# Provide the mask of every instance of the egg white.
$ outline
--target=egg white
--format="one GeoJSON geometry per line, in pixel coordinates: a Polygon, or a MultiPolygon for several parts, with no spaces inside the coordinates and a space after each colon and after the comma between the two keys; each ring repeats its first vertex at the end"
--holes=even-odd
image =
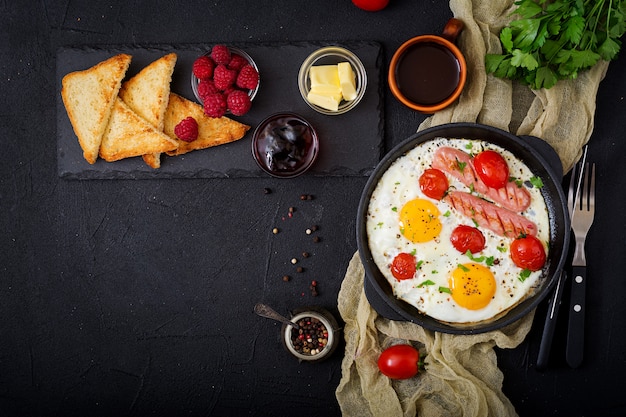
{"type": "MultiPolygon", "coordinates": [[[[422,312],[438,320],[453,323],[468,323],[491,319],[517,304],[536,288],[542,275],[541,271],[532,272],[526,279],[520,279],[521,269],[514,265],[509,254],[511,239],[499,236],[487,229],[479,227],[485,237],[486,242],[484,250],[473,255],[474,260],[483,258],[481,264],[485,265],[488,259],[498,260],[488,267],[495,276],[497,287],[493,299],[485,308],[472,310],[461,307],[452,298],[451,294],[439,289],[449,288],[448,277],[459,264],[473,262],[468,256],[457,251],[449,241],[453,229],[460,224],[474,225],[472,220],[458,213],[443,201],[437,201],[426,196],[421,192],[418,181],[423,171],[430,167],[435,149],[442,146],[454,147],[468,153],[477,153],[485,149],[491,149],[500,153],[507,161],[511,176],[526,182],[534,175],[525,164],[508,151],[494,144],[476,140],[438,138],[418,145],[393,163],[382,176],[372,194],[368,209],[366,228],[371,252],[375,263],[392,286],[395,296],[413,305],[422,312]],[[424,243],[413,243],[401,235],[398,223],[400,210],[405,203],[416,198],[422,198],[434,203],[440,211],[439,219],[443,226],[440,235],[432,241],[424,243]],[[399,281],[391,274],[390,267],[394,257],[402,252],[413,253],[420,264],[415,278],[399,281]]],[[[538,228],[537,238],[544,243],[544,248],[548,254],[549,228],[548,210],[539,188],[525,186],[530,193],[532,201],[530,207],[521,214],[535,222],[538,228]]],[[[459,190],[470,191],[464,184],[446,174],[451,187],[459,190]]]]}

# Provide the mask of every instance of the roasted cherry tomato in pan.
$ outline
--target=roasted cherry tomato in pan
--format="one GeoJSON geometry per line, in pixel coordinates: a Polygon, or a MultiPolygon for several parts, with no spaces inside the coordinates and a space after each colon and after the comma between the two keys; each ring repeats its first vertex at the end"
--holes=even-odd
{"type": "Polygon", "coordinates": [[[510,246],[510,256],[516,266],[533,271],[540,270],[544,265],[546,261],[546,255],[543,244],[535,236],[525,235],[513,241],[510,246]]]}
{"type": "Polygon", "coordinates": [[[384,9],[388,4],[390,0],[352,0],[353,4],[363,10],[370,11],[378,11],[384,9]]]}
{"type": "Polygon", "coordinates": [[[443,198],[449,186],[448,180],[446,176],[442,171],[430,167],[423,172],[419,179],[419,185],[422,192],[427,196],[434,199],[439,200],[443,198]]]}
{"type": "Polygon", "coordinates": [[[397,255],[392,262],[391,268],[391,272],[394,277],[398,280],[402,280],[409,279],[413,278],[416,272],[416,261],[415,256],[408,253],[402,252],[397,255]]]}
{"type": "Polygon", "coordinates": [[[485,246],[485,238],[482,232],[478,228],[467,225],[459,225],[452,231],[450,239],[453,246],[461,253],[465,253],[469,250],[472,254],[482,251],[485,246]]]}
{"type": "Polygon", "coordinates": [[[420,358],[419,351],[410,345],[404,344],[394,345],[384,350],[379,357],[377,364],[380,371],[389,378],[396,379],[408,379],[418,374],[420,366],[420,358]]]}
{"type": "Polygon", "coordinates": [[[473,164],[477,174],[484,184],[492,188],[498,189],[505,186],[509,179],[509,170],[507,162],[498,152],[491,150],[485,150],[476,155],[473,160],[473,164]]]}

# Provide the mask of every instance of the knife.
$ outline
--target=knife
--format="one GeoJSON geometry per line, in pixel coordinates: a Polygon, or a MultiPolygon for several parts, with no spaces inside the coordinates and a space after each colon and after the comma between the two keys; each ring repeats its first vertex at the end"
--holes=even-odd
{"type": "Polygon", "coordinates": [[[536,365],[536,370],[542,370],[546,369],[548,362],[558,315],[559,307],[561,303],[563,292],[567,278],[567,273],[563,270],[560,275],[555,289],[551,299],[550,299],[543,330],[536,365]]]}

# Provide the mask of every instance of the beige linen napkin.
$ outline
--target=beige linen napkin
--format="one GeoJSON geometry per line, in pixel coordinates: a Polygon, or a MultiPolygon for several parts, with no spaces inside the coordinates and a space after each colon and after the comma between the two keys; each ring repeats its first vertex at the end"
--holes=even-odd
{"type": "MultiPolygon", "coordinates": [[[[478,335],[456,336],[429,331],[413,323],[391,321],[379,315],[370,306],[364,293],[364,271],[359,256],[355,254],[348,267],[338,298],[339,311],[345,323],[344,334],[346,341],[345,355],[342,364],[342,377],[335,394],[344,416],[416,416],[424,417],[455,416],[517,416],[514,407],[502,392],[503,373],[498,368],[494,347],[514,348],[523,341],[531,327],[534,313],[503,329],[478,335]],[[415,378],[393,382],[379,372],[376,364],[379,353],[391,344],[412,342],[425,356],[426,371],[415,378]]],[[[573,166],[592,133],[597,89],[606,72],[609,63],[601,62],[589,71],[580,74],[576,80],[561,81],[552,89],[534,91],[524,86],[487,75],[484,68],[484,54],[501,52],[498,33],[512,19],[513,0],[450,0],[450,7],[454,15],[465,23],[465,28],[457,41],[468,63],[468,83],[456,104],[426,119],[417,130],[450,122],[476,122],[493,126],[521,135],[532,135],[541,138],[554,147],[560,157],[565,173],[573,166]]]]}

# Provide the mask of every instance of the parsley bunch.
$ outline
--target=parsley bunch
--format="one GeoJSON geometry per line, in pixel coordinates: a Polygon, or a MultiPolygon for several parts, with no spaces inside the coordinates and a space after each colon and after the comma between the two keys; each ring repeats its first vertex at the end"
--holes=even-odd
{"type": "Polygon", "coordinates": [[[615,59],[621,47],[620,38],[626,30],[626,0],[518,0],[514,3],[519,7],[514,11],[522,18],[513,21],[500,32],[500,39],[503,49],[503,54],[487,54],[485,60],[486,71],[498,77],[518,80],[534,89],[551,88],[561,79],[573,79],[577,77],[578,72],[592,67],[601,59],[608,61],[615,59]]]}

